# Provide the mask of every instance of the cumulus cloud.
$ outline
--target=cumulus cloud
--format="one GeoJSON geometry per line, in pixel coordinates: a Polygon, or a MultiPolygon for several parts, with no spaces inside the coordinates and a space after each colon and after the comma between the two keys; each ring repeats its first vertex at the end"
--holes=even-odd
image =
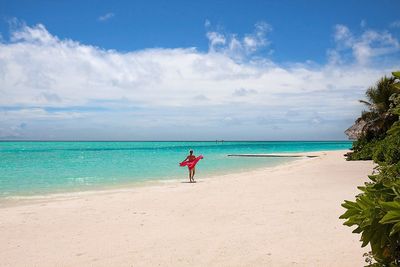
{"type": "Polygon", "coordinates": [[[335,50],[330,50],[331,61],[336,62],[340,62],[339,56],[346,53],[350,50],[352,56],[358,64],[364,65],[370,62],[371,59],[399,52],[400,50],[400,43],[392,34],[387,31],[377,31],[369,29],[363,31],[361,35],[357,36],[351,32],[347,26],[339,24],[335,26],[334,39],[337,46],[335,50]]]}
{"type": "Polygon", "coordinates": [[[111,12],[110,12],[108,13],[107,13],[103,15],[98,17],[98,21],[104,22],[105,21],[109,20],[115,16],[115,14],[111,12]]]}
{"type": "Polygon", "coordinates": [[[390,33],[367,30],[359,37],[342,24],[337,26],[334,35],[338,47],[331,49],[331,57],[336,53],[337,61],[343,63],[320,65],[299,62],[283,66],[255,53],[269,44],[266,34],[272,29],[265,23],[256,24],[254,32],[241,37],[214,31],[206,33],[210,43],[209,52],[199,51],[195,48],[149,49],[127,52],[108,50],[66,39],[61,39],[47,31],[44,25],[27,26],[23,25],[12,31],[9,40],[0,43],[0,138],[83,139],[244,139],[280,139],[291,138],[306,139],[320,138],[325,139],[344,138],[343,130],[352,123],[363,107],[356,101],[363,97],[365,89],[382,75],[400,67],[397,62],[379,66],[367,63],[382,55],[397,53],[398,42],[390,33]],[[348,49],[353,55],[354,61],[347,63],[341,59],[348,49]],[[360,45],[368,51],[363,54],[360,45]],[[287,116],[291,112],[296,114],[287,116]]]}
{"type": "MultiPolygon", "coordinates": [[[[209,52],[215,52],[224,54],[234,59],[238,60],[242,60],[253,54],[263,48],[264,48],[270,44],[270,42],[267,38],[267,34],[272,31],[272,27],[268,24],[264,22],[260,22],[255,24],[253,32],[245,35],[241,37],[236,34],[225,34],[220,32],[214,31],[207,31],[207,37],[209,41],[209,52]]],[[[207,19],[206,24],[207,28],[211,27],[211,23],[207,19]]]]}
{"type": "Polygon", "coordinates": [[[11,41],[15,43],[20,42],[25,42],[40,45],[55,45],[61,41],[57,38],[57,37],[50,34],[42,24],[39,24],[33,27],[29,27],[23,24],[21,24],[21,30],[17,30],[12,32],[11,37],[11,41]]]}

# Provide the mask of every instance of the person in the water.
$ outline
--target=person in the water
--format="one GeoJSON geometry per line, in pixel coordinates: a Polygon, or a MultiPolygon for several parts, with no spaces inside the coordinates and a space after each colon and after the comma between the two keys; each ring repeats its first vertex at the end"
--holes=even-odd
{"type": "Polygon", "coordinates": [[[193,153],[193,150],[191,150],[190,149],[189,154],[185,159],[185,160],[180,163],[180,166],[188,166],[189,172],[189,177],[190,183],[194,183],[195,182],[194,178],[195,172],[195,167],[196,163],[203,157],[199,156],[197,159],[196,157],[193,153]]]}

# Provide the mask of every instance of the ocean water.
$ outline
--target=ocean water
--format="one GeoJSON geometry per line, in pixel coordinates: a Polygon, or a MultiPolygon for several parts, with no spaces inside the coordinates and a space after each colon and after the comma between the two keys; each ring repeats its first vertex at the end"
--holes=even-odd
{"type": "Polygon", "coordinates": [[[196,178],[202,178],[213,175],[242,171],[257,167],[273,166],[294,160],[293,158],[262,158],[228,157],[227,154],[254,153],[271,153],[302,152],[349,149],[352,143],[348,141],[308,142],[224,142],[209,142],[0,142],[0,197],[31,195],[73,191],[82,191],[117,186],[151,180],[181,179],[183,181],[187,180],[187,168],[179,167],[178,163],[185,159],[189,149],[193,149],[195,155],[203,155],[204,159],[199,162],[196,169],[196,178]]]}

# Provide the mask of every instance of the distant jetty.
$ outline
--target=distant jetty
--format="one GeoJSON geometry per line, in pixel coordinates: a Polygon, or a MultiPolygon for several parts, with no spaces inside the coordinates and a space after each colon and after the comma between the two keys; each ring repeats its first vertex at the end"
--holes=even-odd
{"type": "Polygon", "coordinates": [[[313,155],[308,155],[290,154],[230,154],[227,156],[234,157],[303,157],[314,158],[319,156],[313,155]]]}

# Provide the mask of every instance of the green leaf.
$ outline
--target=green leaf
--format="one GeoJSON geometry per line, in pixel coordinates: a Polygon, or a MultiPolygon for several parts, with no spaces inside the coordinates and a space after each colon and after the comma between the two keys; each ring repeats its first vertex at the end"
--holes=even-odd
{"type": "Polygon", "coordinates": [[[342,224],[350,227],[351,227],[351,226],[359,224],[354,220],[350,219],[348,220],[342,224]]]}
{"type": "Polygon", "coordinates": [[[364,210],[366,210],[368,208],[368,204],[369,203],[365,202],[361,197],[357,199],[357,203],[360,208],[364,210]]]}
{"type": "Polygon", "coordinates": [[[371,225],[372,224],[372,220],[368,218],[367,218],[363,220],[361,224],[360,225],[359,223],[360,227],[364,228],[371,225]]]}
{"type": "Polygon", "coordinates": [[[395,187],[392,187],[393,192],[395,193],[397,197],[400,197],[400,193],[398,191],[395,187]]]}
{"type": "Polygon", "coordinates": [[[362,244],[361,246],[364,247],[370,242],[373,235],[373,230],[372,232],[369,228],[365,228],[362,234],[361,238],[362,244]]]}
{"type": "Polygon", "coordinates": [[[391,236],[399,232],[400,230],[400,222],[399,222],[395,224],[392,228],[390,232],[390,236],[391,236]]]}
{"type": "Polygon", "coordinates": [[[366,191],[366,187],[364,186],[359,186],[357,187],[360,191],[365,192],[366,191]]]}
{"type": "Polygon", "coordinates": [[[353,233],[362,233],[363,229],[364,228],[358,227],[351,232],[353,233]]]}
{"type": "Polygon", "coordinates": [[[347,209],[349,209],[354,208],[359,209],[359,207],[357,203],[356,202],[348,201],[349,200],[344,200],[345,203],[341,204],[342,206],[343,207],[347,209]]]}
{"type": "Polygon", "coordinates": [[[385,211],[396,210],[396,209],[400,211],[400,202],[396,201],[391,201],[393,202],[379,202],[379,203],[385,211]]]}
{"type": "Polygon", "coordinates": [[[400,78],[400,71],[396,71],[392,72],[392,75],[397,78],[400,78]]]}
{"type": "Polygon", "coordinates": [[[378,241],[380,238],[380,244],[381,248],[383,248],[387,245],[388,241],[388,235],[387,235],[389,227],[388,229],[389,224],[388,226],[387,224],[385,228],[380,228],[381,231],[376,233],[375,234],[378,241]]]}
{"type": "Polygon", "coordinates": [[[400,222],[400,210],[392,211],[394,210],[390,211],[379,221],[379,223],[384,224],[395,223],[400,222]]]}
{"type": "Polygon", "coordinates": [[[343,214],[338,218],[341,219],[346,219],[354,215],[356,215],[360,213],[360,210],[352,208],[350,209],[349,209],[343,214]]]}

